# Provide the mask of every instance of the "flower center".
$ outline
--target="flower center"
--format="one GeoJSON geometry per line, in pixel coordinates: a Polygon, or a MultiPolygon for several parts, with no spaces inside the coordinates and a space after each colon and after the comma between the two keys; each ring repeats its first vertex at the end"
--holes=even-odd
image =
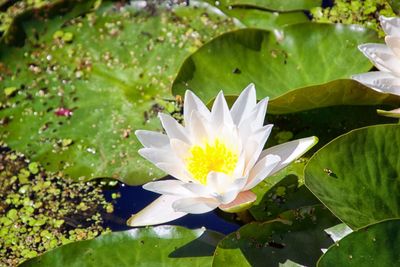
{"type": "Polygon", "coordinates": [[[217,139],[212,143],[207,142],[204,146],[194,145],[190,150],[191,155],[187,159],[187,168],[191,175],[202,184],[206,184],[207,178],[208,173],[212,171],[225,173],[226,174],[232,174],[237,164],[238,159],[238,155],[234,150],[230,149],[222,142],[217,139]]]}

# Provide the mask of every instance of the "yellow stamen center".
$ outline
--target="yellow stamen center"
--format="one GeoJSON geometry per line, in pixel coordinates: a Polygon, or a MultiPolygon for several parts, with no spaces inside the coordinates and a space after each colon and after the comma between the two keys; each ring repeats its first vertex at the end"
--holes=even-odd
{"type": "Polygon", "coordinates": [[[238,155],[234,150],[230,149],[222,142],[217,139],[212,143],[207,142],[204,146],[194,145],[190,150],[191,156],[188,157],[187,162],[187,167],[192,176],[202,184],[206,184],[207,177],[208,173],[212,171],[225,173],[226,174],[232,174],[237,164],[238,159],[238,155]]]}

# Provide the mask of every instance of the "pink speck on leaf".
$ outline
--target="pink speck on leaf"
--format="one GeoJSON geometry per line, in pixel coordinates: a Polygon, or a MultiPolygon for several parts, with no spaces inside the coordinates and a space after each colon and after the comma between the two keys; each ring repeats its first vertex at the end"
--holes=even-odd
{"type": "Polygon", "coordinates": [[[59,107],[61,108],[57,108],[55,111],[55,113],[57,116],[61,116],[68,117],[72,116],[73,113],[72,110],[62,107],[59,107]]]}

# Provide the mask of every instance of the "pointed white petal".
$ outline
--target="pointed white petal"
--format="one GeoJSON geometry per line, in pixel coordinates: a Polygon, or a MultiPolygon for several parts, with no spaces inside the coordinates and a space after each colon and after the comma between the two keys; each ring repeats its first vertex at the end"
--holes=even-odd
{"type": "Polygon", "coordinates": [[[281,160],[277,166],[271,171],[269,175],[272,175],[280,170],[301,156],[305,153],[313,146],[318,142],[318,138],[313,136],[292,141],[272,147],[265,150],[261,153],[260,158],[263,158],[268,155],[275,155],[280,156],[281,160]]]}
{"type": "Polygon", "coordinates": [[[166,149],[154,148],[141,148],[143,149],[139,149],[138,153],[143,157],[154,164],[157,164],[161,162],[177,162],[178,159],[175,157],[170,148],[166,149]]]}
{"type": "Polygon", "coordinates": [[[389,17],[380,16],[380,19],[381,25],[387,36],[388,35],[400,37],[400,18],[395,17],[387,18],[389,17]]]}
{"type": "Polygon", "coordinates": [[[274,169],[279,163],[281,160],[280,156],[269,154],[262,158],[261,158],[251,170],[249,176],[248,182],[245,187],[244,190],[250,190],[262,181],[268,176],[271,174],[274,169]]]}
{"type": "Polygon", "coordinates": [[[388,36],[385,37],[385,42],[386,42],[388,46],[399,59],[400,57],[400,37],[388,36]]]}
{"type": "Polygon", "coordinates": [[[400,96],[400,78],[391,73],[385,72],[380,72],[376,71],[375,72],[371,72],[355,75],[351,78],[379,92],[396,94],[400,96]]]}
{"type": "Polygon", "coordinates": [[[274,125],[270,124],[263,127],[258,130],[248,138],[248,141],[244,147],[245,147],[246,151],[246,161],[244,174],[246,174],[251,170],[258,159],[263,148],[271,132],[273,126],[274,125]]]}
{"type": "Polygon", "coordinates": [[[244,191],[239,193],[235,199],[231,202],[227,204],[223,204],[219,206],[220,209],[227,212],[238,212],[246,209],[250,207],[254,202],[257,198],[257,197],[253,192],[249,191],[244,191]]]}
{"type": "Polygon", "coordinates": [[[177,212],[183,212],[193,214],[199,214],[208,212],[218,207],[220,203],[214,199],[210,198],[196,197],[198,198],[185,198],[176,200],[172,205],[174,210],[177,212]]]}
{"type": "Polygon", "coordinates": [[[188,197],[193,195],[191,192],[184,187],[184,182],[177,180],[166,180],[162,181],[150,182],[148,183],[143,185],[143,188],[149,191],[151,191],[160,194],[183,196],[184,196],[188,197]]]}
{"type": "Polygon", "coordinates": [[[222,91],[220,91],[216,98],[211,111],[211,120],[214,127],[217,127],[223,124],[232,125],[233,121],[227,104],[222,91]]]}
{"type": "Polygon", "coordinates": [[[184,107],[184,121],[187,127],[187,125],[190,119],[190,117],[193,111],[197,111],[203,116],[208,119],[210,119],[210,112],[203,102],[192,92],[188,90],[187,90],[185,94],[184,107]]]}
{"type": "Polygon", "coordinates": [[[256,104],[256,92],[254,84],[253,85],[252,83],[247,86],[239,96],[233,105],[230,112],[234,123],[238,126],[244,118],[245,119],[254,108],[256,104]]]}
{"type": "Polygon", "coordinates": [[[268,97],[263,99],[256,105],[256,106],[254,110],[255,111],[254,116],[256,117],[252,118],[247,118],[250,119],[253,121],[251,125],[252,125],[252,129],[256,130],[258,128],[262,127],[264,124],[266,113],[269,99],[268,97]]]}
{"type": "Polygon", "coordinates": [[[190,141],[187,135],[186,129],[181,125],[173,118],[169,115],[161,113],[159,113],[159,117],[164,128],[169,138],[174,138],[182,140],[183,142],[190,143],[190,141]]]}
{"type": "Polygon", "coordinates": [[[190,122],[189,126],[190,132],[190,137],[193,144],[202,144],[207,140],[210,138],[206,129],[210,127],[205,119],[201,117],[201,116],[197,111],[193,111],[190,118],[190,122]]]}
{"type": "Polygon", "coordinates": [[[169,145],[169,139],[167,135],[158,132],[152,131],[142,130],[139,130],[135,131],[135,134],[140,142],[141,142],[143,146],[148,147],[161,148],[169,145]]]}
{"type": "Polygon", "coordinates": [[[181,164],[171,163],[162,162],[155,165],[157,166],[157,167],[168,174],[184,182],[191,182],[192,180],[185,169],[181,164]]]}
{"type": "Polygon", "coordinates": [[[363,52],[365,56],[369,58],[376,67],[380,70],[386,72],[394,72],[400,74],[400,60],[393,52],[389,47],[384,44],[363,44],[358,47],[361,52],[363,52]]]}
{"type": "Polygon", "coordinates": [[[176,201],[182,197],[166,195],[162,195],[157,199],[145,208],[131,217],[127,222],[128,225],[133,227],[160,224],[172,221],[184,216],[188,213],[181,212],[177,212],[172,208],[172,204],[176,201]]]}

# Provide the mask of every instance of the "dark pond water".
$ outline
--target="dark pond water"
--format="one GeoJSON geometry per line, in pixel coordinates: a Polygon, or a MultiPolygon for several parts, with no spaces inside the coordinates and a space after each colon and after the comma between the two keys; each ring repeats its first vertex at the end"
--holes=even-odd
{"type": "MultiPolygon", "coordinates": [[[[119,192],[122,196],[115,200],[114,211],[112,214],[105,214],[104,217],[105,226],[110,228],[114,231],[120,231],[132,228],[126,225],[126,221],[132,214],[136,213],[148,205],[160,195],[143,189],[141,186],[129,186],[122,184],[120,184],[115,188],[105,191],[105,196],[108,201],[112,200],[111,194],[119,192]]],[[[222,212],[218,210],[203,214],[190,214],[166,224],[183,226],[192,229],[203,227],[225,234],[231,233],[240,227],[240,224],[232,217],[235,215],[222,212]]]]}

